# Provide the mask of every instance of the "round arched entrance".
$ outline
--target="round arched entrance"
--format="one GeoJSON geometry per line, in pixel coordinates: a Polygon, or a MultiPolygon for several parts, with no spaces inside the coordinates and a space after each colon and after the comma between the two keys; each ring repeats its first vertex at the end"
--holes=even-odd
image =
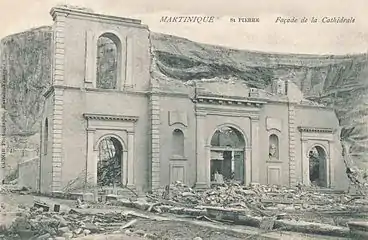
{"type": "Polygon", "coordinates": [[[223,126],[216,130],[211,139],[211,161],[210,165],[211,179],[211,183],[220,183],[227,180],[233,180],[244,184],[244,163],[245,145],[245,141],[243,135],[238,130],[233,127],[227,126],[223,126]]]}
{"type": "Polygon", "coordinates": [[[327,178],[326,173],[327,175],[326,164],[326,152],[322,147],[317,145],[311,148],[308,154],[309,154],[309,179],[311,184],[315,186],[324,187],[328,186],[327,185],[327,178]]]}
{"type": "Polygon", "coordinates": [[[97,177],[97,184],[100,186],[114,186],[121,185],[122,173],[123,147],[119,140],[115,137],[107,136],[100,141],[98,146],[97,177]]]}

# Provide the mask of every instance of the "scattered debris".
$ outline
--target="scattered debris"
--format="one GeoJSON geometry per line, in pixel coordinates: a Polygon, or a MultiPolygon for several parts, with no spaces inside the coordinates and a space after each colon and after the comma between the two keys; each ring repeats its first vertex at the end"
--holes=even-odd
{"type": "Polygon", "coordinates": [[[135,219],[133,220],[132,220],[123,226],[122,225],[121,229],[125,229],[130,227],[136,223],[138,221],[135,219]]]}
{"type": "MultiPolygon", "coordinates": [[[[265,216],[272,216],[267,212],[277,210],[283,213],[303,210],[309,211],[345,210],[350,210],[355,209],[353,204],[346,204],[355,202],[355,196],[343,194],[324,193],[317,188],[306,188],[300,185],[295,187],[289,187],[269,186],[257,184],[252,184],[248,186],[244,186],[236,183],[217,185],[211,189],[204,191],[196,191],[189,187],[179,182],[178,182],[167,187],[163,190],[164,194],[160,194],[160,191],[147,196],[151,201],[155,203],[159,202],[163,205],[169,205],[187,207],[194,207],[199,205],[206,206],[231,207],[235,207],[249,210],[258,215],[265,216]]],[[[150,207],[150,211],[156,209],[158,205],[150,207]]]]}

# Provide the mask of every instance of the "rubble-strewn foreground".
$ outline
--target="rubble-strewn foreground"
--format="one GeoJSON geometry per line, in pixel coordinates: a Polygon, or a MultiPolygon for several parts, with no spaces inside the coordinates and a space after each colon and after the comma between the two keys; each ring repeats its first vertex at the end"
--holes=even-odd
{"type": "Polygon", "coordinates": [[[255,239],[285,239],[286,235],[274,238],[264,234],[286,232],[297,232],[311,234],[319,234],[308,238],[297,238],[294,234],[292,239],[343,239],[352,236],[352,228],[356,229],[360,227],[350,223],[364,221],[368,213],[368,201],[363,195],[357,196],[317,189],[307,188],[300,186],[292,188],[254,184],[249,186],[244,186],[234,183],[219,185],[207,190],[198,191],[179,182],[152,194],[148,194],[146,198],[125,199],[114,195],[106,195],[106,202],[100,203],[88,203],[81,200],[75,201],[56,199],[45,201],[35,199],[31,201],[32,205],[20,204],[16,205],[16,197],[33,198],[24,188],[17,189],[17,194],[13,194],[15,190],[7,190],[3,188],[1,192],[15,198],[8,202],[14,202],[13,206],[3,202],[0,209],[4,217],[13,215],[12,222],[8,222],[7,227],[3,227],[2,232],[4,239],[95,239],[106,234],[112,234],[118,239],[196,239],[246,239],[251,236],[255,239]],[[244,226],[251,226],[254,234],[249,234],[249,230],[244,226]],[[216,224],[208,227],[204,224],[216,224]]]}

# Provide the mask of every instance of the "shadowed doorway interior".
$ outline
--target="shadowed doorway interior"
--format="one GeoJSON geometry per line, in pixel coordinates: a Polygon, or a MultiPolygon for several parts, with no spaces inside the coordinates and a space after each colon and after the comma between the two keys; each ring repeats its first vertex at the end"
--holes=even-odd
{"type": "Polygon", "coordinates": [[[315,186],[321,187],[325,187],[327,186],[326,167],[326,154],[323,148],[319,146],[314,146],[309,152],[309,176],[311,184],[315,186]]]}
{"type": "Polygon", "coordinates": [[[245,143],[244,139],[242,135],[239,131],[234,128],[230,127],[222,127],[216,131],[212,137],[211,142],[211,182],[214,183],[219,181],[215,177],[220,175],[224,181],[233,180],[243,184],[244,180],[244,159],[245,143]]]}
{"type": "Polygon", "coordinates": [[[121,185],[122,153],[122,146],[120,142],[116,138],[112,137],[106,137],[100,141],[99,146],[98,160],[97,173],[97,184],[100,186],[116,186],[121,185]]]}

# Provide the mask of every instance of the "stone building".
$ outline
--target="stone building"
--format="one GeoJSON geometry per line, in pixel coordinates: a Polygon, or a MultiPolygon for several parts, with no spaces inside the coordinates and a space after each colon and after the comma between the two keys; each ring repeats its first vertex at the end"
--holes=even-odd
{"type": "MultiPolygon", "coordinates": [[[[61,191],[76,178],[94,185],[98,184],[107,188],[128,186],[139,191],[153,190],[177,180],[201,188],[209,187],[217,172],[225,179],[233,179],[246,185],[252,182],[264,184],[295,185],[299,183],[339,188],[345,180],[337,177],[345,171],[341,158],[338,127],[339,123],[332,109],[305,99],[292,77],[271,79],[267,87],[262,89],[231,76],[221,77],[199,78],[193,81],[179,81],[162,74],[171,70],[158,62],[160,52],[176,43],[155,43],[155,34],[150,32],[148,27],[137,20],[98,14],[81,10],[56,7],[51,10],[54,24],[52,85],[45,93],[45,108],[41,132],[40,177],[40,191],[46,193],[61,191]]],[[[177,51],[184,47],[177,44],[177,51]]]]}

